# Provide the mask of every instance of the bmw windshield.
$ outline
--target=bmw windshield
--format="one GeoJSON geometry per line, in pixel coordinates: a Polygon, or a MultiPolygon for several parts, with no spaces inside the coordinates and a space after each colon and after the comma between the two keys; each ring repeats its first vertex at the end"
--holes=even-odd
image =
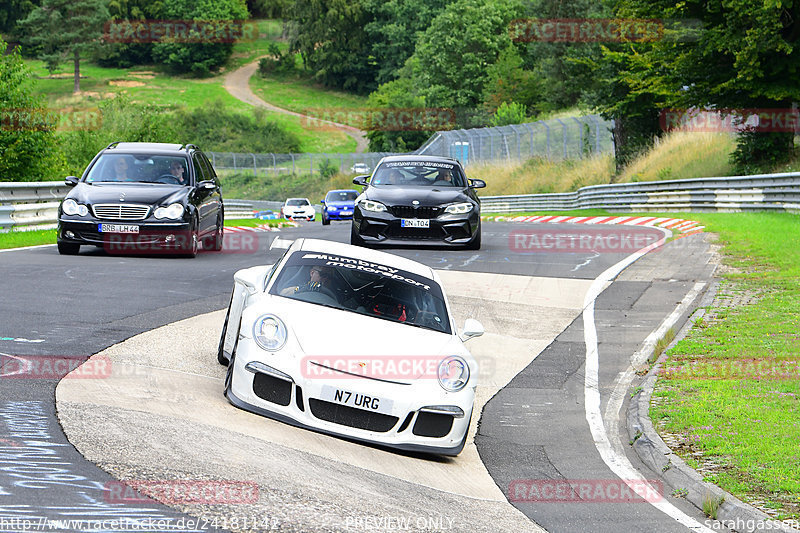
{"type": "Polygon", "coordinates": [[[269,290],[271,294],[391,321],[450,334],[451,328],[441,288],[431,279],[392,267],[353,258],[310,252],[294,252],[269,290]]]}
{"type": "Polygon", "coordinates": [[[394,161],[381,164],[369,184],[377,186],[397,186],[442,187],[465,188],[466,180],[455,164],[443,162],[423,161],[394,161]]]}

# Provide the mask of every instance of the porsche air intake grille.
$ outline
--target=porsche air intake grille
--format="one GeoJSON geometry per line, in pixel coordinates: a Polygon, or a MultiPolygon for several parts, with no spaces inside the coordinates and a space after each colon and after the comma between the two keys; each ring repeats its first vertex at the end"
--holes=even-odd
{"type": "Polygon", "coordinates": [[[406,218],[429,219],[436,218],[441,213],[441,208],[437,207],[424,207],[402,206],[395,206],[391,208],[393,215],[399,218],[406,218]]]}
{"type": "Polygon", "coordinates": [[[92,206],[95,217],[100,219],[121,220],[141,220],[146,218],[150,209],[149,205],[129,204],[97,204],[92,206]]]}
{"type": "Polygon", "coordinates": [[[316,399],[309,399],[310,412],[318,419],[350,427],[378,432],[387,432],[393,428],[397,423],[399,419],[397,417],[341,405],[334,403],[316,399]]]}

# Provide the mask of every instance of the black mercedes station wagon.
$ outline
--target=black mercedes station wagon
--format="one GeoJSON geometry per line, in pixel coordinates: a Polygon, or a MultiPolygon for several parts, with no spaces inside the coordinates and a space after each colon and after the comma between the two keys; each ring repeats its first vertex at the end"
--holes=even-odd
{"type": "Polygon", "coordinates": [[[66,184],[74,187],[61,203],[58,214],[57,246],[60,254],[78,254],[81,245],[93,245],[111,252],[146,254],[176,254],[195,257],[202,242],[204,249],[221,250],[223,243],[223,207],[219,181],[211,164],[201,150],[193,145],[154,143],[128,143],[114,142],[104,149],[92,160],[80,179],[73,176],[66,177],[66,184]]]}
{"type": "Polygon", "coordinates": [[[411,244],[460,247],[470,249],[481,249],[480,201],[474,189],[485,187],[485,181],[477,179],[467,179],[461,165],[457,160],[442,157],[410,156],[390,156],[382,159],[371,176],[357,176],[353,182],[366,188],[356,200],[351,231],[351,244],[369,246],[374,244],[403,245],[411,244]]]}

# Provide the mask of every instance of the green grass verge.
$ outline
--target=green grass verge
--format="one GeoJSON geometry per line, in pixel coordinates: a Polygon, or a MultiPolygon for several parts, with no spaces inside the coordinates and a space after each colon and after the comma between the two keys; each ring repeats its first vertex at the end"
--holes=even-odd
{"type": "Polygon", "coordinates": [[[13,231],[5,233],[0,233],[0,249],[6,249],[40,245],[49,244],[55,244],[56,240],[56,234],[55,230],[39,230],[35,231],[13,231]]]}
{"type": "Polygon", "coordinates": [[[723,275],[719,296],[729,298],[756,297],[755,304],[709,309],[710,318],[696,323],[689,335],[668,352],[668,360],[654,397],[651,416],[664,430],[681,438],[680,456],[689,457],[698,451],[703,459],[718,465],[706,479],[746,501],[759,502],[778,510],[781,518],[800,519],[800,329],[800,216],[791,214],[738,213],[734,214],[691,214],[690,219],[698,221],[720,236],[726,264],[733,270],[723,275]]]}

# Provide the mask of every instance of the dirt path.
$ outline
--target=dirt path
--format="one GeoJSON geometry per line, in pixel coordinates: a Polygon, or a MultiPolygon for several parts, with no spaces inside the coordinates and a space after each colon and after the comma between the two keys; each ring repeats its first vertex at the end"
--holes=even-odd
{"type": "Polygon", "coordinates": [[[315,123],[323,123],[328,124],[338,129],[355,140],[357,144],[356,153],[362,153],[367,150],[368,142],[363,131],[351,126],[320,119],[278,107],[263,100],[252,91],[249,85],[249,80],[258,68],[258,60],[257,60],[225,75],[224,87],[230,94],[239,100],[251,105],[265,108],[272,111],[285,114],[309,119],[315,123]]]}

